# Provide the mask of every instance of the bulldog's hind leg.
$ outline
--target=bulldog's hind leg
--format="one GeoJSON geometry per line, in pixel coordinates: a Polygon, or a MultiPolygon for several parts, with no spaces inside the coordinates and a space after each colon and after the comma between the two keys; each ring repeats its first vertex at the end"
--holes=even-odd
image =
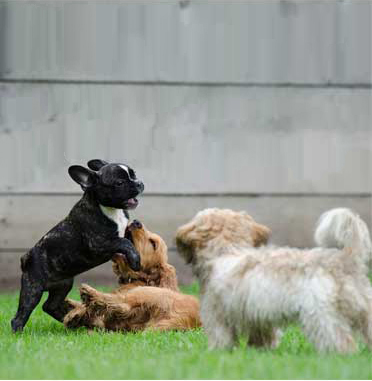
{"type": "Polygon", "coordinates": [[[21,281],[21,289],[20,293],[18,310],[14,319],[12,319],[11,324],[13,332],[22,331],[30,316],[32,312],[39,302],[41,298],[43,291],[43,286],[37,281],[31,278],[28,273],[23,273],[21,281]]]}
{"type": "Polygon", "coordinates": [[[48,289],[49,293],[48,298],[43,305],[43,310],[58,321],[62,322],[65,316],[73,307],[70,302],[65,300],[66,297],[71,290],[73,285],[73,278],[58,282],[48,289]]]}

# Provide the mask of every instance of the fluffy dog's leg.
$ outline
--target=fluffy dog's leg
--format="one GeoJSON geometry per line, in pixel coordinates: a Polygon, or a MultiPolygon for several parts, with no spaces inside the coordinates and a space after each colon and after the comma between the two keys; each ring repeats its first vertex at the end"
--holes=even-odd
{"type": "Polygon", "coordinates": [[[213,349],[232,348],[237,342],[237,336],[234,327],[230,327],[226,325],[226,319],[219,310],[218,305],[214,304],[213,298],[208,298],[204,295],[201,302],[201,307],[200,311],[202,324],[205,331],[208,337],[208,345],[209,349],[213,349]]]}
{"type": "Polygon", "coordinates": [[[211,329],[206,330],[208,335],[208,345],[209,349],[229,349],[233,347],[237,342],[237,338],[233,327],[229,327],[224,324],[219,324],[209,328],[211,329]]]}
{"type": "Polygon", "coordinates": [[[211,310],[212,314],[206,318],[202,319],[203,325],[208,337],[208,345],[209,349],[216,349],[231,348],[235,345],[237,341],[237,337],[235,331],[233,327],[228,327],[223,319],[218,319],[216,315],[211,310]]]}
{"type": "Polygon", "coordinates": [[[368,307],[369,307],[362,319],[362,327],[361,331],[364,339],[369,349],[372,350],[372,300],[371,300],[368,307]]]}
{"type": "Polygon", "coordinates": [[[274,349],[279,345],[282,334],[282,330],[271,327],[266,327],[264,328],[254,328],[250,329],[249,337],[248,342],[248,346],[268,348],[274,349]]]}
{"type": "Polygon", "coordinates": [[[304,314],[303,318],[301,318],[305,333],[311,342],[316,346],[317,350],[325,352],[334,351],[346,354],[355,352],[357,348],[354,339],[353,339],[351,327],[344,321],[339,318],[336,313],[331,313],[328,311],[322,314],[304,314]]]}

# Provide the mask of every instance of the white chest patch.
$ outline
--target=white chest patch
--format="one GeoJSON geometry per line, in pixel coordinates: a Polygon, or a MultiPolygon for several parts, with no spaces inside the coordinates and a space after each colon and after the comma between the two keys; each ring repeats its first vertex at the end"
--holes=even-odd
{"type": "Polygon", "coordinates": [[[110,219],[116,223],[118,228],[118,234],[120,238],[124,238],[126,228],[128,224],[128,220],[125,215],[123,210],[114,208],[107,207],[100,205],[100,208],[103,213],[110,219]]]}

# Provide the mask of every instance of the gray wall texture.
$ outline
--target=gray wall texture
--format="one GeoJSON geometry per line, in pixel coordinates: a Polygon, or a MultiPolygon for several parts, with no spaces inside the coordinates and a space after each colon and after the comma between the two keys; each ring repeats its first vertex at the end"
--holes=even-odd
{"type": "MultiPolygon", "coordinates": [[[[173,1],[0,1],[0,158],[3,164],[0,179],[0,290],[18,285],[19,279],[19,257],[66,214],[82,193],[67,175],[67,166],[96,158],[126,162],[133,166],[147,186],[140,205],[132,215],[163,236],[169,245],[171,262],[177,266],[181,282],[190,282],[190,269],[185,268],[175,252],[173,238],[176,228],[202,208],[216,206],[248,211],[257,221],[267,224],[273,230],[272,243],[311,247],[314,224],[323,211],[338,206],[352,207],[371,225],[372,197],[371,33],[372,2],[367,0],[317,1],[290,0],[224,1],[191,0],[173,1]]],[[[108,263],[83,275],[80,279],[96,283],[115,283],[108,263]]]]}

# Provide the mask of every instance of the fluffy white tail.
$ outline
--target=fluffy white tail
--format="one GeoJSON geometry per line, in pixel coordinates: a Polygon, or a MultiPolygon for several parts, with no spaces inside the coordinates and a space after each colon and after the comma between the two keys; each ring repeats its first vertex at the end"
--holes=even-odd
{"type": "Polygon", "coordinates": [[[366,224],[359,216],[349,209],[345,208],[335,208],[337,209],[332,209],[322,214],[318,222],[314,237],[318,246],[323,247],[345,249],[350,249],[352,254],[358,255],[363,260],[364,264],[370,260],[372,253],[372,247],[370,235],[366,224]]]}

